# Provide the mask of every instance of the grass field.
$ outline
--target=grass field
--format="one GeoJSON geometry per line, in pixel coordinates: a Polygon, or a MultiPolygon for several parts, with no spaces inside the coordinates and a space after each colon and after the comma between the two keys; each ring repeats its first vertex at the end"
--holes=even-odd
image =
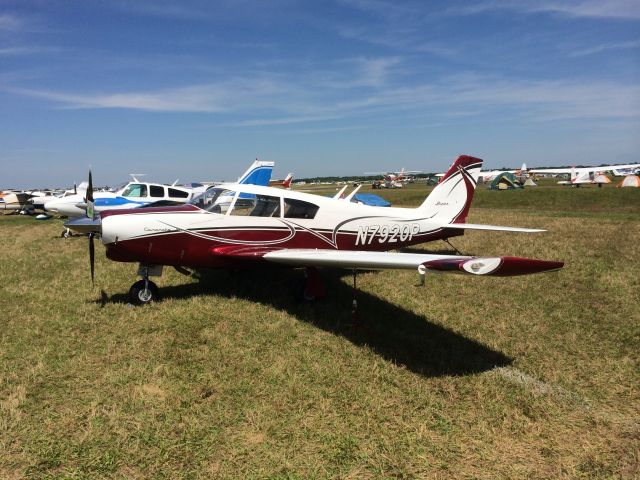
{"type": "MultiPolygon", "coordinates": [[[[196,280],[168,270],[158,282],[164,301],[141,309],[128,306],[125,295],[135,279],[135,266],[106,261],[103,247],[97,248],[96,287],[91,289],[85,238],[60,239],[61,221],[40,222],[20,216],[0,217],[0,478],[254,478],[258,479],[360,478],[636,478],[640,477],[640,275],[637,268],[640,238],[640,190],[544,187],[517,192],[478,191],[468,222],[547,228],[549,232],[536,235],[472,232],[452,242],[465,253],[518,255],[566,261],[565,269],[556,273],[504,279],[428,275],[426,287],[418,286],[417,274],[404,271],[367,272],[359,276],[357,297],[366,326],[355,331],[348,326],[352,293],[349,272],[325,272],[329,298],[316,304],[296,303],[293,292],[303,276],[300,270],[238,273],[213,272],[196,280]]],[[[379,192],[398,205],[420,204],[427,188],[417,185],[403,191],[379,192]]],[[[432,251],[449,251],[449,245],[439,242],[423,246],[432,251]]]]}

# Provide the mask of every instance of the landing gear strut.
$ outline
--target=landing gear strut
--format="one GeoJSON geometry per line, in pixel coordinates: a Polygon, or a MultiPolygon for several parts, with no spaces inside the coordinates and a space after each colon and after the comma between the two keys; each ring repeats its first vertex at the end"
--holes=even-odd
{"type": "Polygon", "coordinates": [[[326,293],[323,281],[316,267],[307,267],[305,271],[306,282],[302,294],[302,299],[307,302],[310,302],[324,298],[326,293]]]}
{"type": "Polygon", "coordinates": [[[354,331],[360,326],[360,321],[358,309],[358,305],[356,296],[357,292],[357,270],[354,268],[352,272],[353,276],[353,295],[351,317],[351,322],[352,320],[351,326],[354,331]]]}
{"type": "Polygon", "coordinates": [[[61,234],[61,238],[68,238],[73,235],[72,234],[71,230],[68,228],[64,228],[61,234]]]}

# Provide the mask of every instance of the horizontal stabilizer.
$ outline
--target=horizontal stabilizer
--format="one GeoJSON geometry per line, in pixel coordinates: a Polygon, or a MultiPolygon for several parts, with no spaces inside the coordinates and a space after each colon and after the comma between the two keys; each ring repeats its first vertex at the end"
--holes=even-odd
{"type": "Polygon", "coordinates": [[[447,224],[445,228],[464,229],[475,230],[498,231],[514,232],[535,233],[545,232],[547,230],[539,229],[524,228],[503,226],[487,225],[479,224],[459,223],[447,224]]]}

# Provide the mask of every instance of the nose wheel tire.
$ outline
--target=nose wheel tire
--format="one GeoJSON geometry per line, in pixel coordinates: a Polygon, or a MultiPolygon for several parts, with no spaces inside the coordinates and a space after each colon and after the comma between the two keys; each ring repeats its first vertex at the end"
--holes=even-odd
{"type": "Polygon", "coordinates": [[[132,285],[129,291],[129,297],[132,304],[137,305],[144,305],[158,300],[159,296],[159,293],[157,285],[151,281],[146,282],[145,286],[145,280],[139,280],[132,285]]]}

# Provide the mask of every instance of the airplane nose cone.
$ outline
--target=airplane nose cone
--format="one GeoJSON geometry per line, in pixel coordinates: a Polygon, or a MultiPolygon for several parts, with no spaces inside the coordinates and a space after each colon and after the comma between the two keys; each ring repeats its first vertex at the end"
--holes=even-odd
{"type": "Polygon", "coordinates": [[[54,212],[52,213],[57,213],[57,209],[56,202],[54,201],[49,201],[44,204],[44,209],[47,211],[54,212]]]}

